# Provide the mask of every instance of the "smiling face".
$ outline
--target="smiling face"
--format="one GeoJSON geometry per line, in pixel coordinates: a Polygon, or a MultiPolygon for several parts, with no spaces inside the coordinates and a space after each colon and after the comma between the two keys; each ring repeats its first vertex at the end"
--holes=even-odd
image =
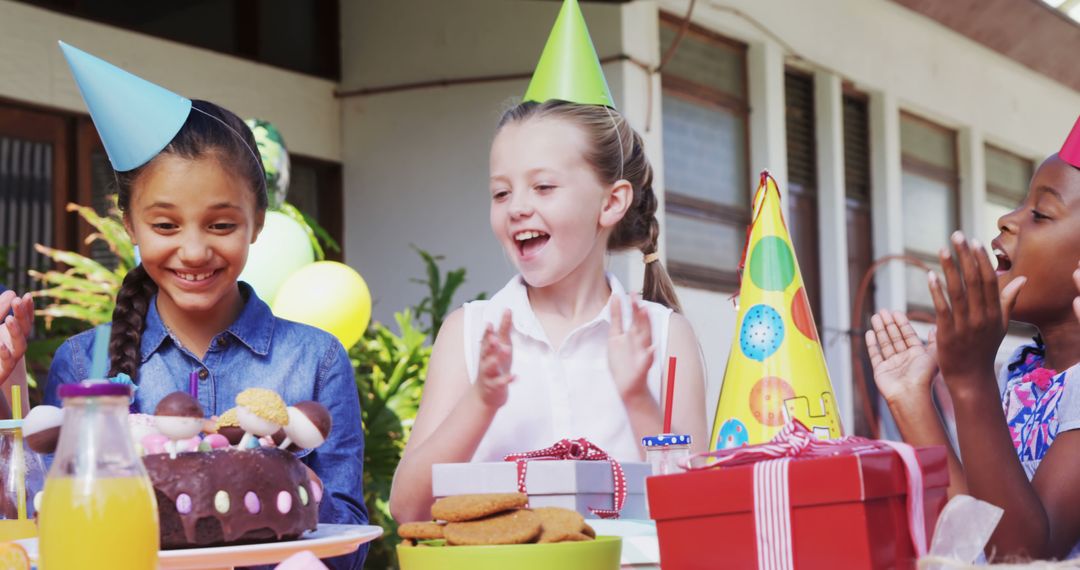
{"type": "Polygon", "coordinates": [[[490,162],[490,221],[493,232],[527,283],[534,287],[544,287],[558,282],[580,268],[590,266],[584,262],[595,258],[601,264],[611,229],[625,213],[628,202],[619,184],[608,185],[599,180],[595,171],[585,159],[589,144],[585,131],[566,120],[548,117],[528,119],[503,126],[493,141],[490,162]]]}
{"type": "Polygon", "coordinates": [[[997,259],[997,271],[1001,288],[1017,277],[1026,275],[1027,281],[1020,293],[1013,314],[1014,319],[1038,325],[1053,322],[1064,317],[1072,319],[1071,304],[1076,292],[1071,276],[1080,258],[1080,170],[1053,155],[1040,166],[1033,176],[1027,197],[1015,210],[1004,216],[998,222],[1001,233],[991,242],[997,259]]]}
{"type": "Polygon", "coordinates": [[[236,282],[245,264],[249,247],[262,227],[264,212],[257,208],[255,194],[242,179],[223,167],[213,154],[193,160],[163,153],[135,181],[130,203],[124,214],[125,225],[135,244],[139,245],[143,267],[159,288],[158,307],[164,314],[176,309],[190,314],[232,310],[240,297],[236,282]]]}

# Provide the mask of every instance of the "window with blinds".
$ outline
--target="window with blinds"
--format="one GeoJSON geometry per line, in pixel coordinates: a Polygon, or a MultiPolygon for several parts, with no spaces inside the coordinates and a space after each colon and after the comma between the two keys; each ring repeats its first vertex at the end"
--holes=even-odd
{"type": "Polygon", "coordinates": [[[785,112],[789,214],[787,223],[798,261],[810,305],[821,335],[821,281],[818,212],[817,165],[814,102],[814,84],[812,75],[789,69],[785,74],[785,112]]]}
{"type": "Polygon", "coordinates": [[[34,250],[33,244],[53,245],[53,171],[54,149],[50,143],[0,136],[0,284],[21,293],[34,289],[28,270],[42,270],[48,267],[48,260],[34,250]]]}
{"type": "MultiPolygon", "coordinates": [[[[948,244],[950,235],[959,227],[958,205],[959,199],[959,183],[956,132],[911,114],[902,113],[900,118],[901,144],[903,222],[905,250],[907,254],[923,260],[934,269],[939,271],[937,251],[948,244]]],[[[929,293],[925,271],[909,266],[906,270],[908,308],[914,317],[932,315],[932,301],[929,293]]]]}
{"type": "MultiPolygon", "coordinates": [[[[856,316],[856,326],[853,334],[861,336],[875,310],[874,295],[875,291],[874,282],[870,281],[862,301],[861,314],[856,314],[856,299],[864,277],[869,271],[874,261],[871,201],[871,167],[868,98],[863,94],[849,89],[842,97],[842,111],[846,208],[846,238],[848,262],[848,282],[851,314],[856,316]]],[[[868,355],[865,350],[854,350],[851,355],[853,369],[861,368],[866,384],[867,395],[873,409],[880,410],[881,406],[868,355]]],[[[854,433],[861,435],[873,433],[862,402],[857,400],[854,407],[854,433]]]]}
{"type": "MultiPolygon", "coordinates": [[[[745,46],[692,24],[675,54],[663,69],[662,86],[663,133],[665,165],[666,240],[668,267],[674,281],[680,285],[720,291],[731,291],[738,287],[738,266],[745,240],[745,228],[749,221],[750,188],[748,146],[748,106],[745,46]]],[[[671,45],[678,28],[678,18],[662,13],[660,33],[662,48],[671,45]]]]}
{"type": "Polygon", "coordinates": [[[999,232],[998,219],[1012,211],[1025,199],[1034,170],[1034,161],[989,144],[985,148],[986,201],[984,208],[984,220],[988,236],[996,236],[999,232]]]}

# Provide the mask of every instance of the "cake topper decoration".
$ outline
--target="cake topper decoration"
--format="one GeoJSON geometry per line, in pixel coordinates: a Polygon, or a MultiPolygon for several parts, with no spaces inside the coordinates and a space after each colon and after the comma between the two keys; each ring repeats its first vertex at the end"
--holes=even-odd
{"type": "Polygon", "coordinates": [[[272,390],[261,388],[248,388],[240,393],[236,398],[237,408],[237,417],[240,427],[246,432],[238,445],[240,449],[259,447],[258,441],[253,441],[253,437],[258,438],[270,436],[289,423],[289,416],[285,403],[277,393],[272,390]]]}
{"type": "Polygon", "coordinates": [[[155,424],[158,430],[170,440],[166,448],[173,459],[179,450],[179,443],[184,440],[189,440],[201,433],[204,423],[204,412],[202,406],[186,392],[177,391],[168,395],[159,402],[155,410],[155,424]]]}
{"type": "Polygon", "coordinates": [[[329,435],[332,425],[332,419],[327,409],[320,403],[313,401],[302,401],[288,408],[289,423],[283,427],[286,437],[279,446],[280,449],[287,449],[292,442],[304,449],[313,449],[323,444],[329,435]]]}

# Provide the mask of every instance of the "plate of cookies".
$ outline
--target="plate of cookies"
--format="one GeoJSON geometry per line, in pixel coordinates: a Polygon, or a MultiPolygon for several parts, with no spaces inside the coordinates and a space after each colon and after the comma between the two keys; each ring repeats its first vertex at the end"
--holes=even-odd
{"type": "Polygon", "coordinates": [[[598,536],[578,512],[557,507],[527,508],[528,496],[522,493],[493,493],[452,496],[440,499],[432,507],[433,521],[405,523],[397,528],[402,541],[397,550],[401,570],[489,570],[509,568],[524,570],[557,568],[561,570],[593,570],[616,569],[620,567],[621,541],[620,537],[598,536]]]}

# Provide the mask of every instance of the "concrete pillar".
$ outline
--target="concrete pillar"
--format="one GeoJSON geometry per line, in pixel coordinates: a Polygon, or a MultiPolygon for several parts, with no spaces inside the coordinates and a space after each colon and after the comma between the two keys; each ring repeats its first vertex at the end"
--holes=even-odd
{"type": "Polygon", "coordinates": [[[976,127],[964,127],[958,131],[958,148],[960,187],[959,207],[960,213],[960,228],[967,236],[977,238],[986,247],[996,235],[990,233],[993,223],[986,219],[986,186],[985,145],[982,131],[976,127]]]}
{"type": "MultiPolygon", "coordinates": [[[[904,253],[901,155],[899,109],[895,94],[883,92],[871,92],[869,104],[871,149],[873,249],[875,258],[904,253]]],[[[876,306],[880,308],[903,310],[907,307],[903,263],[895,262],[879,270],[876,275],[876,306]]]]}
{"type": "Polygon", "coordinates": [[[814,76],[815,131],[816,135],[819,238],[821,273],[830,285],[821,289],[821,312],[819,316],[823,331],[822,343],[843,425],[849,429],[854,425],[851,359],[851,342],[846,332],[850,326],[850,295],[848,283],[848,264],[843,125],[843,94],[840,77],[828,71],[817,71],[814,76]]]}
{"type": "Polygon", "coordinates": [[[750,112],[750,184],[753,188],[757,183],[757,174],[763,169],[768,169],[778,184],[782,195],[781,208],[785,218],[789,217],[787,194],[787,169],[784,82],[784,59],[781,47],[769,41],[754,42],[749,45],[747,60],[748,68],[750,112]]]}

